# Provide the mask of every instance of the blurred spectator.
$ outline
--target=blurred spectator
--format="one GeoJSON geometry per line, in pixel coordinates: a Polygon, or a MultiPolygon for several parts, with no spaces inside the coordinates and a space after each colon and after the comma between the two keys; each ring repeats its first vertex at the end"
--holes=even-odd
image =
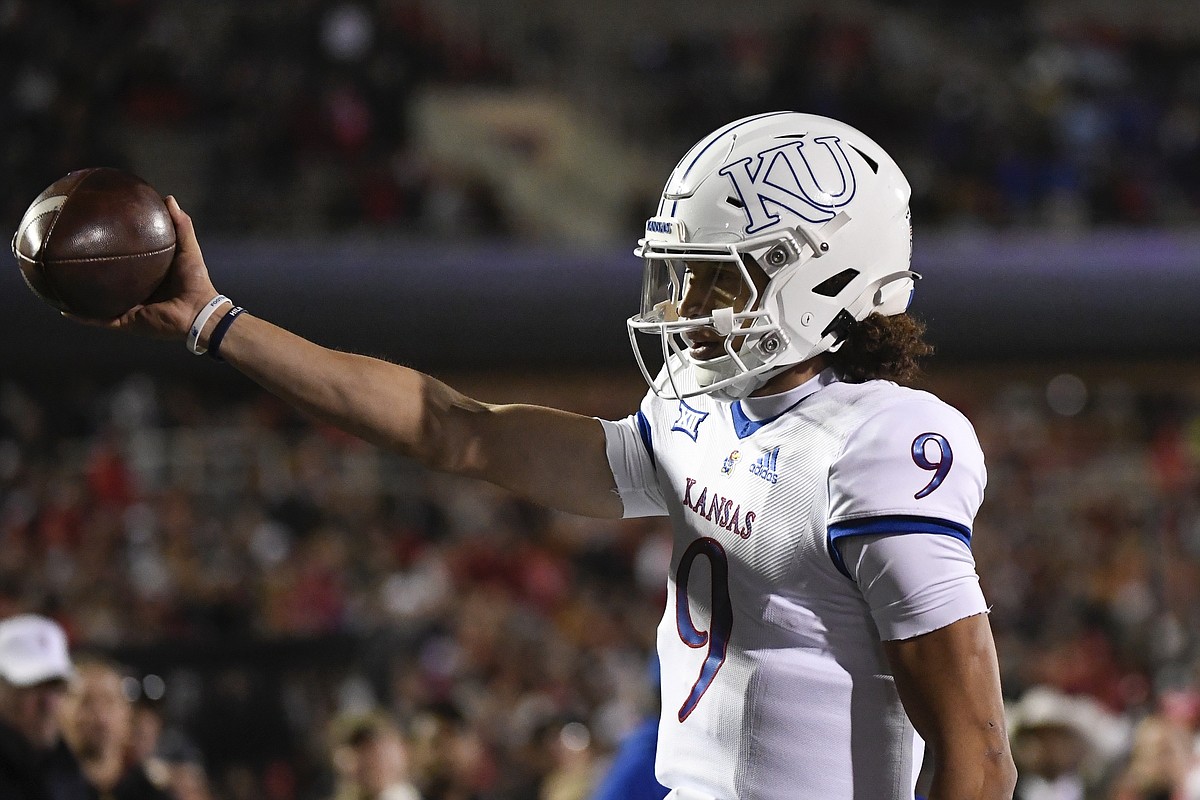
{"type": "Polygon", "coordinates": [[[75,672],[63,710],[63,736],[78,760],[86,778],[96,796],[105,800],[168,800],[169,775],[163,764],[138,757],[133,748],[133,707],[125,692],[125,672],[114,663],[95,655],[75,659],[75,672]]]}
{"type": "Polygon", "coordinates": [[[647,690],[643,704],[643,718],[621,741],[613,759],[591,796],[591,800],[662,800],[669,792],[655,778],[655,757],[658,739],[660,676],[660,665],[656,655],[649,660],[647,672],[647,690]]]}
{"type": "Polygon", "coordinates": [[[1044,687],[1032,687],[1010,708],[1009,732],[1019,776],[1014,800],[1083,800],[1094,797],[1107,779],[1114,762],[1127,745],[1127,729],[1120,719],[1105,711],[1089,698],[1068,696],[1056,690],[1044,687]]]}
{"type": "MultiPolygon", "coordinates": [[[[162,701],[147,697],[143,689],[133,703],[130,742],[130,761],[134,764],[141,764],[152,781],[157,784],[165,784],[173,800],[212,800],[201,752],[186,734],[176,728],[169,729],[165,727],[162,701]]],[[[142,684],[148,682],[144,677],[142,684]]]]}
{"type": "Polygon", "coordinates": [[[494,781],[495,768],[478,731],[474,730],[462,713],[452,703],[438,703],[417,711],[413,720],[413,776],[425,800],[482,800],[487,786],[494,781]]]}
{"type": "Polygon", "coordinates": [[[66,636],[60,625],[45,617],[27,614],[0,621],[0,796],[6,800],[90,800],[91,794],[79,765],[62,739],[59,720],[68,682],[73,674],[66,636]]]}
{"type": "Polygon", "coordinates": [[[626,736],[617,752],[611,765],[592,796],[592,800],[661,800],[667,796],[667,790],[656,780],[654,770],[658,733],[658,719],[654,718],[645,720],[626,736]]]}
{"type": "Polygon", "coordinates": [[[421,796],[409,778],[409,760],[407,743],[398,725],[384,714],[353,715],[334,721],[332,757],[339,782],[332,800],[421,800],[421,796]]]}
{"type": "Polygon", "coordinates": [[[1151,715],[1141,721],[1136,727],[1128,763],[1115,782],[1113,800],[1195,800],[1194,786],[1188,791],[1188,775],[1193,766],[1194,748],[1193,742],[1186,729],[1177,722],[1161,715],[1151,715]]]}
{"type": "Polygon", "coordinates": [[[154,703],[146,701],[139,697],[132,703],[129,744],[130,756],[133,763],[146,764],[159,756],[163,730],[163,720],[160,711],[154,703]]]}
{"type": "Polygon", "coordinates": [[[175,800],[214,800],[214,796],[207,773],[197,755],[183,758],[181,753],[165,753],[162,759],[168,770],[168,783],[171,797],[175,800]]]}
{"type": "Polygon", "coordinates": [[[551,755],[550,766],[542,781],[538,795],[539,800],[587,800],[599,777],[595,746],[589,727],[576,720],[550,726],[549,751],[551,755]]]}

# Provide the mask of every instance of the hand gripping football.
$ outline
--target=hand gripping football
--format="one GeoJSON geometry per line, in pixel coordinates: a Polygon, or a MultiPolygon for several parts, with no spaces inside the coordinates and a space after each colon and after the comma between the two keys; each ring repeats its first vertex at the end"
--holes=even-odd
{"type": "Polygon", "coordinates": [[[29,205],[11,244],[25,280],[34,293],[55,308],[84,317],[111,320],[148,299],[162,282],[174,258],[176,239],[173,223],[162,199],[152,186],[132,174],[112,168],[91,168],[71,172],[48,187],[29,205]]]}

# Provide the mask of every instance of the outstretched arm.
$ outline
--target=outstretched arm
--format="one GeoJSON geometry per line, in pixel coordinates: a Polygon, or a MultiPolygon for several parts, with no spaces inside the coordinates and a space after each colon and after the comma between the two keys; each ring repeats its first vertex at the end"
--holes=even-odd
{"type": "Polygon", "coordinates": [[[885,651],[895,676],[897,690],[911,722],[933,752],[934,774],[929,800],[1011,800],[1017,778],[1007,736],[995,648],[986,613],[964,618],[937,630],[905,640],[884,642],[885,651]]]}
{"type": "MultiPolygon", "coordinates": [[[[465,396],[428,375],[378,359],[324,348],[250,314],[242,314],[220,342],[221,357],[265,388],[301,410],[374,443],[408,455],[435,470],[484,479],[544,505],[589,516],[618,517],[623,511],[605,453],[605,437],[601,424],[593,418],[538,406],[485,404],[465,396]]],[[[166,199],[177,231],[178,252],[165,286],[151,302],[136,308],[106,326],[164,338],[183,340],[197,313],[216,295],[190,220],[173,198],[166,199]]],[[[198,338],[202,346],[228,309],[228,305],[209,320],[198,338]]]]}

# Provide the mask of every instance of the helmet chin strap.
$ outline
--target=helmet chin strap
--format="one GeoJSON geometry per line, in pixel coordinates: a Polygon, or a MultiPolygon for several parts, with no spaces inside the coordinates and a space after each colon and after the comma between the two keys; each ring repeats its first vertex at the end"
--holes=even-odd
{"type": "Polygon", "coordinates": [[[742,357],[750,371],[742,373],[733,357],[726,355],[704,361],[688,358],[699,386],[705,388],[728,380],[725,385],[705,393],[715,398],[728,402],[739,400],[748,396],[772,379],[788,369],[826,352],[831,352],[840,348],[844,341],[838,332],[829,332],[809,350],[803,358],[789,359],[784,363],[758,372],[753,371],[762,365],[757,354],[752,351],[742,357]]]}
{"type": "Polygon", "coordinates": [[[707,361],[691,361],[696,380],[700,387],[704,388],[723,381],[730,381],[727,385],[706,393],[721,401],[732,402],[747,397],[771,379],[795,364],[785,364],[758,373],[738,375],[736,363],[728,355],[707,361]]]}

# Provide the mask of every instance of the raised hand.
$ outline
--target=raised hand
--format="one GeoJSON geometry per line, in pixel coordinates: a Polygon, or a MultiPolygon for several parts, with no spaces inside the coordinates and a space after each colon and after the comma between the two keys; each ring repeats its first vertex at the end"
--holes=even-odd
{"type": "Polygon", "coordinates": [[[69,318],[84,324],[163,339],[185,339],[191,324],[197,314],[217,293],[209,276],[190,216],[182,210],[173,196],[168,196],[165,200],[176,230],[177,246],[175,258],[163,282],[147,302],[134,307],[114,320],[95,320],[64,314],[69,318]]]}

